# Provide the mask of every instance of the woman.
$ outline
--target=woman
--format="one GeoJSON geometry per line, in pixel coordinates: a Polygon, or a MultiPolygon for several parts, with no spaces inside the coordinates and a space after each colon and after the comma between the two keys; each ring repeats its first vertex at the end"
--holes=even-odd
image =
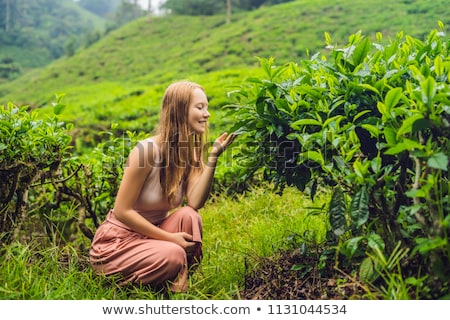
{"type": "Polygon", "coordinates": [[[105,221],[98,228],[92,243],[90,251],[91,264],[98,273],[109,275],[118,274],[124,279],[124,283],[130,283],[157,286],[168,284],[173,292],[187,292],[188,269],[192,265],[201,261],[202,253],[202,221],[198,211],[208,198],[218,157],[235,138],[233,134],[224,133],[214,141],[205,165],[202,152],[206,141],[207,123],[209,116],[207,98],[203,88],[198,84],[186,81],[172,83],[166,90],[163,99],[159,126],[155,135],[140,142],[130,153],[113,209],[108,214],[105,221]]]}

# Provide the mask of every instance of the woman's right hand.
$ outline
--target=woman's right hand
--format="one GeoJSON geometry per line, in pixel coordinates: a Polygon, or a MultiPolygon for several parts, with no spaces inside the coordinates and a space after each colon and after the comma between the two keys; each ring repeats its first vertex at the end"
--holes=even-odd
{"type": "Polygon", "coordinates": [[[197,244],[197,243],[192,241],[192,235],[189,234],[185,232],[178,232],[172,234],[173,240],[171,241],[181,246],[186,252],[190,252],[194,250],[197,244]]]}

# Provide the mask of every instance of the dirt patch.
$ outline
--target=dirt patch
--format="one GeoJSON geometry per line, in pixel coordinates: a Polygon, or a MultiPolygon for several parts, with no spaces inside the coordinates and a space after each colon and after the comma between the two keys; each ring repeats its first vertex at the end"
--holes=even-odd
{"type": "Polygon", "coordinates": [[[312,254],[306,255],[301,253],[300,250],[284,251],[274,257],[266,258],[262,258],[257,262],[258,266],[255,271],[248,274],[245,278],[244,288],[241,293],[242,299],[255,300],[336,300],[363,299],[365,291],[359,286],[358,282],[344,271],[330,266],[323,265],[319,254],[312,254]]]}

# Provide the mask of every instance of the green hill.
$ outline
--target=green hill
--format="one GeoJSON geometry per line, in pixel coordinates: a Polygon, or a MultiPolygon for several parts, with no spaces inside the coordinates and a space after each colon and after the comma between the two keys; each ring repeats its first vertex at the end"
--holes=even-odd
{"type": "MultiPolygon", "coordinates": [[[[89,48],[80,52],[69,58],[63,58],[42,69],[35,70],[14,81],[0,85],[0,105],[11,101],[17,104],[27,104],[37,108],[53,101],[55,93],[64,93],[67,106],[63,116],[67,120],[74,121],[77,126],[99,129],[108,127],[112,121],[125,129],[151,129],[159,110],[158,106],[164,87],[173,80],[190,79],[204,84],[209,95],[211,106],[216,109],[227,102],[226,93],[232,86],[253,73],[258,65],[257,57],[274,57],[279,64],[291,61],[298,61],[317,52],[326,53],[324,37],[324,32],[328,32],[336,44],[345,44],[352,33],[359,31],[372,38],[380,31],[386,41],[401,31],[409,35],[421,37],[437,27],[437,21],[441,20],[446,26],[450,24],[450,8],[445,0],[400,0],[387,2],[382,0],[300,0],[289,3],[261,8],[251,12],[234,13],[231,23],[225,24],[225,16],[175,16],[155,17],[148,23],[145,18],[134,21],[111,33],[89,48]]],[[[220,119],[220,125],[226,126],[224,119],[220,119]]],[[[216,116],[220,118],[220,111],[216,116]]]]}

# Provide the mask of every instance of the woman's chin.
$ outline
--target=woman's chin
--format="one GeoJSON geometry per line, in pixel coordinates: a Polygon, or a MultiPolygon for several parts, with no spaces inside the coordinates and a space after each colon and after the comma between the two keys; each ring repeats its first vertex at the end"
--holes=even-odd
{"type": "Polygon", "coordinates": [[[206,129],[204,128],[199,127],[197,128],[193,128],[193,130],[192,130],[195,134],[199,134],[200,135],[205,133],[206,129]]]}

